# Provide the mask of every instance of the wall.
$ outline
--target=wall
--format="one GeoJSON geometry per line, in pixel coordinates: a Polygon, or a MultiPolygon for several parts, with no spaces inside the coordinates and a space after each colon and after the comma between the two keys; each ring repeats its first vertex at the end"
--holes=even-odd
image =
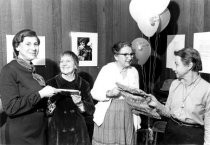
{"type": "MultiPolygon", "coordinates": [[[[38,72],[42,74],[47,80],[59,72],[56,65],[58,60],[59,53],[65,50],[71,50],[71,40],[68,33],[72,31],[87,32],[97,32],[99,37],[98,42],[98,67],[81,67],[80,70],[89,77],[93,82],[102,66],[108,62],[112,61],[113,57],[111,51],[111,46],[116,42],[120,40],[132,41],[134,39],[138,37],[144,37],[138,28],[135,22],[130,15],[128,7],[131,0],[0,0],[1,9],[0,10],[0,70],[6,63],[6,34],[14,34],[24,28],[28,28],[33,29],[40,35],[46,36],[46,66],[37,66],[38,72]]],[[[153,50],[157,45],[157,58],[151,57],[145,65],[145,70],[148,78],[151,74],[151,73],[155,71],[156,74],[155,78],[156,82],[163,81],[166,77],[170,77],[172,76],[171,72],[165,71],[166,38],[167,34],[186,34],[186,46],[193,46],[193,33],[198,32],[205,32],[210,30],[210,0],[171,0],[171,1],[168,7],[171,14],[171,19],[169,24],[164,31],[151,37],[150,39],[153,50]],[[150,70],[155,59],[157,66],[155,70],[150,70]],[[156,42],[156,40],[158,43],[158,47],[156,42]]]]}
{"type": "Polygon", "coordinates": [[[34,29],[38,35],[42,35],[46,37],[46,66],[38,66],[37,69],[46,79],[50,78],[59,72],[56,64],[60,53],[65,50],[71,50],[71,40],[68,33],[72,31],[85,32],[97,32],[99,37],[98,42],[98,67],[81,67],[80,70],[90,76],[93,82],[94,81],[101,67],[108,62],[112,60],[111,47],[114,42],[121,40],[133,40],[140,32],[135,23],[130,16],[128,9],[129,0],[125,0],[88,0],[0,0],[1,9],[0,10],[0,59],[0,70],[6,63],[6,34],[10,34],[13,35],[20,30],[26,28],[34,29]]]}
{"type": "MultiPolygon", "coordinates": [[[[169,71],[164,68],[166,63],[165,59],[166,57],[166,37],[167,35],[176,34],[185,34],[185,46],[188,47],[193,47],[193,37],[194,33],[201,32],[209,32],[210,30],[210,0],[171,0],[170,4],[169,4],[168,8],[171,14],[171,19],[168,25],[164,31],[160,33],[159,40],[159,55],[161,56],[161,60],[163,68],[162,73],[160,79],[162,82],[165,78],[174,77],[174,76],[173,72],[169,71]]],[[[200,75],[208,81],[210,81],[209,74],[204,74],[204,73],[200,75]]]]}
{"type": "MultiPolygon", "coordinates": [[[[60,53],[65,50],[71,50],[71,40],[68,33],[72,31],[85,32],[97,32],[99,37],[98,40],[98,67],[81,67],[80,70],[85,77],[92,83],[93,83],[99,71],[103,65],[113,60],[113,57],[111,51],[111,46],[116,42],[120,40],[132,41],[134,39],[138,37],[143,37],[145,38],[138,28],[135,21],[130,16],[128,7],[131,0],[0,0],[0,69],[6,64],[6,34],[15,35],[20,29],[29,28],[35,30],[38,35],[46,36],[46,66],[38,66],[37,69],[47,80],[58,73],[57,61],[60,53]]],[[[157,47],[157,57],[153,58],[153,53],[144,66],[142,71],[148,83],[151,80],[153,72],[155,73],[154,81],[149,88],[155,86],[160,87],[165,79],[168,78],[174,77],[173,72],[165,68],[166,46],[167,41],[166,36],[169,34],[186,34],[186,46],[193,46],[193,33],[198,32],[205,32],[210,31],[210,0],[171,0],[168,8],[171,14],[171,19],[166,29],[150,38],[149,40],[151,43],[153,50],[157,47]],[[156,67],[152,66],[156,61],[156,67]]],[[[0,121],[1,127],[4,121],[4,114],[0,114],[0,121]]],[[[208,74],[201,74],[206,80],[210,81],[208,74]]]]}

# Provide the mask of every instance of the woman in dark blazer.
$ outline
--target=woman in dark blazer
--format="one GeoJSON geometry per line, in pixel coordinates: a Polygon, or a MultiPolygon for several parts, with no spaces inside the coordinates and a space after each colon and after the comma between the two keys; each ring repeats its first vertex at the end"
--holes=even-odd
{"type": "Polygon", "coordinates": [[[46,144],[46,136],[45,131],[47,123],[46,118],[44,114],[44,109],[45,99],[52,96],[56,93],[56,89],[50,86],[45,86],[45,82],[43,78],[35,72],[35,68],[31,62],[37,57],[40,41],[35,32],[28,29],[26,29],[19,32],[15,35],[12,43],[13,45],[14,51],[16,58],[2,68],[0,76],[0,91],[3,108],[7,116],[8,116],[5,128],[6,130],[5,134],[6,140],[6,144],[19,145],[42,145],[46,144]]]}

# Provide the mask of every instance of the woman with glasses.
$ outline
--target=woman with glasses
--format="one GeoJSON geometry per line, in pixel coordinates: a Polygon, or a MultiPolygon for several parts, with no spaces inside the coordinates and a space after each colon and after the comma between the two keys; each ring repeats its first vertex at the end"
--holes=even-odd
{"type": "Polygon", "coordinates": [[[133,59],[134,54],[132,49],[130,43],[126,42],[118,42],[112,47],[112,51],[114,56],[115,61],[107,64],[103,66],[97,77],[93,87],[91,91],[92,97],[98,101],[96,105],[96,110],[94,114],[94,130],[93,137],[92,141],[93,145],[131,145],[135,144],[135,129],[138,129],[140,126],[140,117],[132,114],[131,110],[128,105],[120,94],[120,92],[116,86],[116,82],[132,87],[139,88],[139,78],[137,70],[130,65],[133,59]]]}

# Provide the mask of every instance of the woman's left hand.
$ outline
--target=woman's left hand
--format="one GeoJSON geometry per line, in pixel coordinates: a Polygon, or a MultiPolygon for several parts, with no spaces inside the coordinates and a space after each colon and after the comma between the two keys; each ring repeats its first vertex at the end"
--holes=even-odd
{"type": "Polygon", "coordinates": [[[76,105],[81,103],[82,102],[81,97],[80,95],[71,95],[73,101],[76,105]]]}
{"type": "Polygon", "coordinates": [[[81,99],[81,96],[79,95],[71,95],[72,97],[73,102],[75,103],[80,110],[81,112],[85,112],[84,104],[83,103],[81,99]]]}

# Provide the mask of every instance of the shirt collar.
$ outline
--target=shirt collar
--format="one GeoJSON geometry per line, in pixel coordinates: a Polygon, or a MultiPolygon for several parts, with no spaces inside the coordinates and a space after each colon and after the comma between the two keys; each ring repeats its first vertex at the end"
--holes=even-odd
{"type": "Polygon", "coordinates": [[[16,61],[22,66],[28,70],[33,73],[35,72],[35,67],[32,62],[29,64],[24,60],[20,58],[17,58],[16,61]]]}
{"type": "Polygon", "coordinates": [[[186,84],[183,79],[179,81],[182,83],[182,84],[188,86],[195,85],[200,81],[201,77],[200,75],[197,75],[196,79],[195,77],[193,81],[192,79],[192,81],[190,84],[186,84]]]}

